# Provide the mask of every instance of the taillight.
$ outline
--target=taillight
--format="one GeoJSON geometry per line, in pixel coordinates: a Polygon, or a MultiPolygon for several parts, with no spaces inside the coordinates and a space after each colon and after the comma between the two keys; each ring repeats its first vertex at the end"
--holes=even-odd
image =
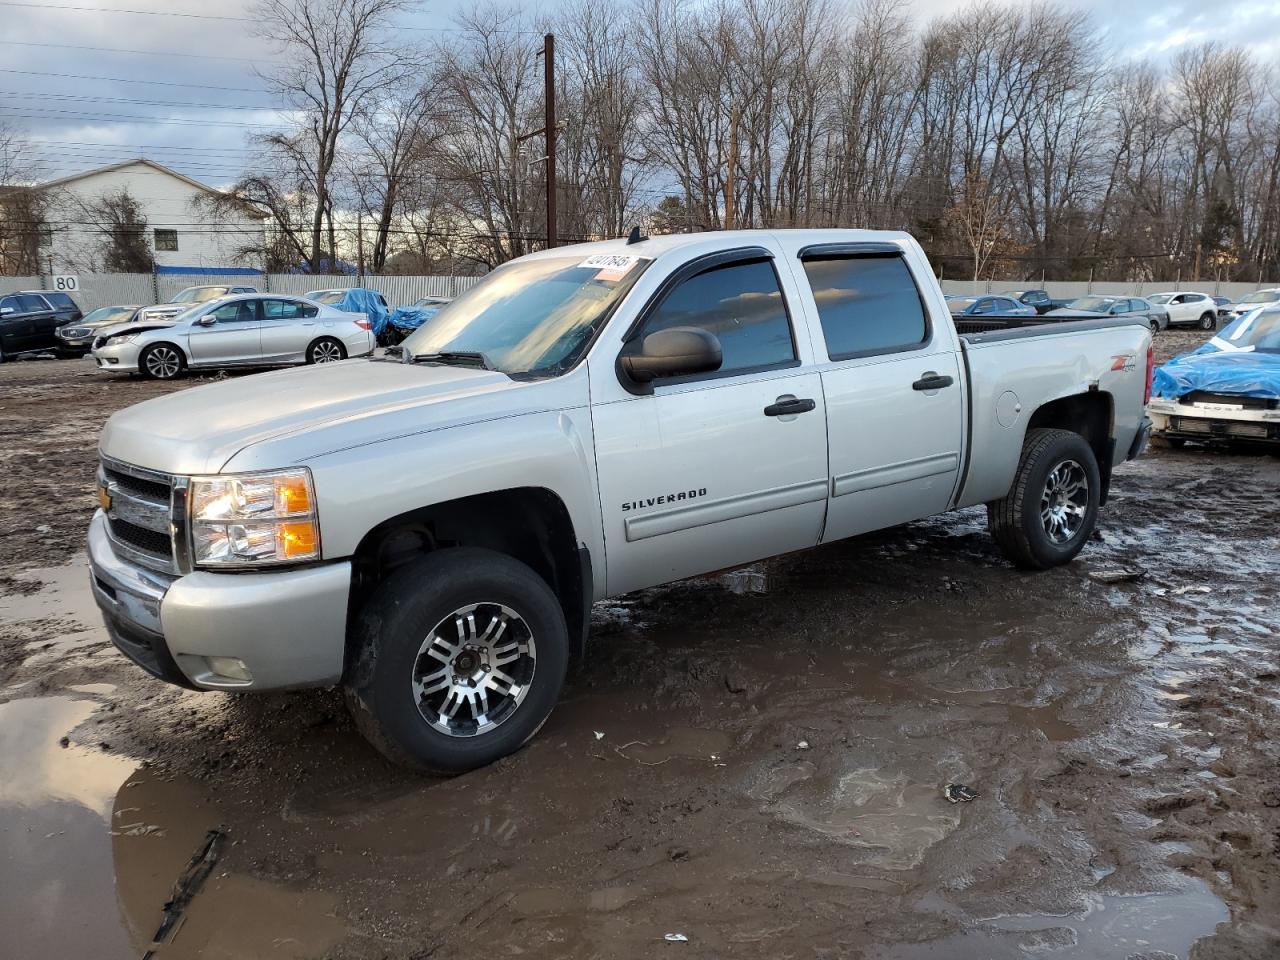
{"type": "Polygon", "coordinates": [[[1144,394],[1144,405],[1150,401],[1152,393],[1152,389],[1154,370],[1154,347],[1153,343],[1149,343],[1147,352],[1146,363],[1146,378],[1144,394]]]}
{"type": "Polygon", "coordinates": [[[368,331],[372,329],[371,322],[367,319],[355,319],[355,324],[362,329],[368,331]]]}

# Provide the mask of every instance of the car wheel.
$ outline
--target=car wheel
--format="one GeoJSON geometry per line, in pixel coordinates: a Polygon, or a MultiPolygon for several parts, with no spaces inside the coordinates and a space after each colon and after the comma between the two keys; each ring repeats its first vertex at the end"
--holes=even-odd
{"type": "Polygon", "coordinates": [[[159,343],[146,347],[139,359],[139,367],[145,376],[152,379],[169,380],[177,378],[185,369],[186,360],[181,350],[172,344],[159,343]]]}
{"type": "Polygon", "coordinates": [[[311,364],[317,364],[335,362],[346,359],[346,352],[341,342],[333,338],[325,337],[314,341],[308,348],[306,354],[306,363],[311,364]]]}
{"type": "Polygon", "coordinates": [[[1006,497],[988,504],[988,527],[1005,555],[1017,566],[1029,569],[1045,569],[1067,563],[1080,552],[1095,527],[1101,491],[1100,473],[1091,446],[1078,434],[1067,430],[1038,428],[1028,432],[1012,487],[1006,497]]]}
{"type": "Polygon", "coordinates": [[[358,728],[380,751],[395,762],[423,770],[457,773],[483,766],[517,750],[540,729],[560,697],[569,657],[568,632],[560,605],[548,584],[528,566],[496,551],[465,547],[440,550],[402,567],[380,584],[364,606],[355,627],[355,655],[344,689],[358,728]]]}
{"type": "Polygon", "coordinates": [[[1213,330],[1216,326],[1216,319],[1214,315],[1210,313],[1204,313],[1199,320],[1199,327],[1203,330],[1213,330]]]}
{"type": "Polygon", "coordinates": [[[1149,326],[1152,332],[1155,333],[1161,331],[1161,326],[1158,320],[1154,318],[1149,318],[1149,326]]]}

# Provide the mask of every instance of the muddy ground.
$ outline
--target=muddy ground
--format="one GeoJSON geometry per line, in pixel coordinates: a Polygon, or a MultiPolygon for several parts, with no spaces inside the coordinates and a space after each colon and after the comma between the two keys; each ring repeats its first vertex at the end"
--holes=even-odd
{"type": "MultiPolygon", "coordinates": [[[[1073,566],[1032,576],[1011,569],[986,537],[980,509],[599,605],[588,660],[541,735],[517,756],[456,780],[428,780],[392,769],[359,740],[334,692],[245,697],[181,692],[142,675],[109,646],[88,593],[81,543],[91,508],[95,434],[111,411],[177,387],[96,378],[83,362],[46,360],[0,366],[0,923],[9,957],[140,957],[156,932],[175,881],[215,827],[224,830],[211,875],[155,956],[223,958],[630,957],[1070,958],[1272,958],[1280,956],[1280,568],[1280,459],[1200,449],[1156,453],[1118,471],[1098,537],[1073,566]],[[951,781],[972,786],[978,798],[953,806],[941,793],[951,781]]],[[[1192,346],[1199,336],[1161,334],[1163,355],[1192,346]]]]}

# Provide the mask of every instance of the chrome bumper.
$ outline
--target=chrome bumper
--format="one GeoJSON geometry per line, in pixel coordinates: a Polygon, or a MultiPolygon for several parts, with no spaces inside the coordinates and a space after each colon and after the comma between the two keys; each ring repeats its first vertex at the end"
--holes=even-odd
{"type": "Polygon", "coordinates": [[[107,534],[106,516],[98,510],[89,528],[88,549],[92,590],[113,642],[124,654],[148,672],[169,682],[197,689],[240,689],[263,690],[335,684],[341,677],[345,661],[346,623],[352,565],[347,561],[291,570],[241,574],[201,571],[174,578],[125,561],[117,555],[107,534]],[[215,669],[221,658],[241,661],[250,679],[226,676],[215,669]]]}

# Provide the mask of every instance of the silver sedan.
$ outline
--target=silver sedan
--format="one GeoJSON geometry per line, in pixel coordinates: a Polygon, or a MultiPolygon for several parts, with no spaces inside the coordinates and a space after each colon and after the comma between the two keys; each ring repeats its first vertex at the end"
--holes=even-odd
{"type": "Polygon", "coordinates": [[[194,306],[175,317],[128,323],[102,331],[93,343],[92,354],[100,371],[138,373],[157,379],[173,379],[187,369],[274,366],[331,362],[371,354],[375,344],[369,321],[364,316],[343,312],[301,297],[256,294],[228,296],[194,306]]]}

